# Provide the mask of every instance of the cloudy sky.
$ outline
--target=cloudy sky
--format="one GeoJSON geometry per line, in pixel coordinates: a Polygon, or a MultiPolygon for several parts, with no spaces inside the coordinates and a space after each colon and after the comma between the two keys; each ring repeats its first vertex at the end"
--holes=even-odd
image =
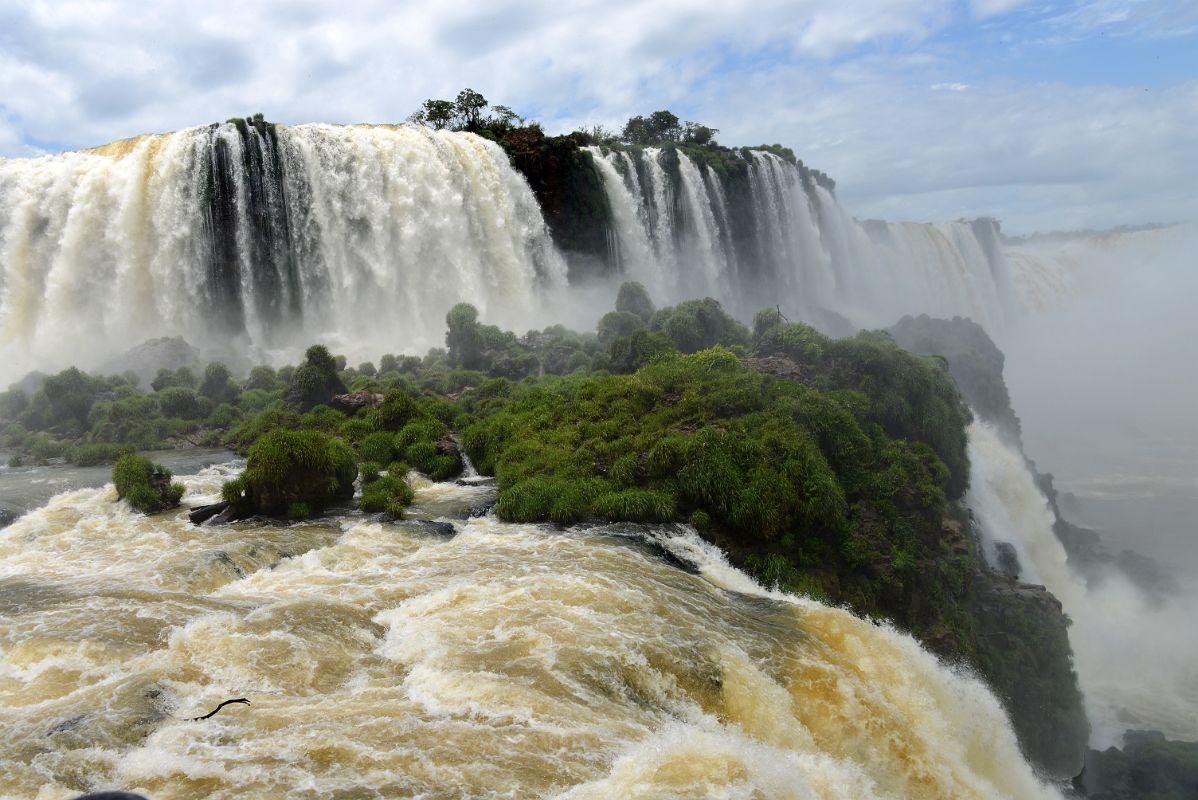
{"type": "Polygon", "coordinates": [[[714,0],[417,2],[360,0],[256,0],[196,2],[111,0],[0,0],[0,156],[24,156],[88,146],[144,132],[170,130],[260,111],[276,122],[400,121],[428,97],[450,97],[467,85],[560,133],[594,123],[616,128],[629,116],[662,108],[718,128],[724,144],[783,143],[838,181],[840,197],[857,216],[920,220],[996,215],[1012,233],[1198,219],[1198,4],[1192,0],[714,0]]]}

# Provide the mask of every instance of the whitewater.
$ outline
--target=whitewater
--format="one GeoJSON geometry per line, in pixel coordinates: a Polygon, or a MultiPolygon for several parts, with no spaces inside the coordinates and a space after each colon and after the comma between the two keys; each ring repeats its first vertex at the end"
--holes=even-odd
{"type": "Polygon", "coordinates": [[[95,368],[149,337],[182,336],[208,355],[239,363],[285,363],[315,340],[358,361],[390,352],[420,353],[441,344],[445,314],[455,302],[472,302],[486,321],[518,332],[552,323],[589,328],[621,280],[641,280],[659,305],[713,294],[742,319],[773,305],[797,319],[817,320],[831,311],[855,326],[884,327],[906,313],[971,316],[998,337],[1029,308],[1049,308],[1070,285],[1069,266],[1051,258],[1007,257],[993,220],[931,224],[858,222],[798,165],[761,150],[739,155],[748,174],[748,196],[730,197],[721,172],[676,150],[677,169],[666,170],[667,152],[653,147],[636,152],[588,148],[609,208],[612,268],[596,297],[593,287],[570,284],[568,258],[554,242],[535,196],[500,146],[479,136],[410,126],[274,125],[238,120],[166,134],[141,136],[89,150],[28,159],[0,159],[0,382],[14,381],[32,369],[95,368]]]}
{"type": "MultiPolygon", "coordinates": [[[[146,518],[130,511],[110,487],[65,492],[0,533],[0,639],[0,798],[69,798],[80,790],[121,787],[159,799],[211,797],[748,798],[1030,798],[1059,796],[1031,774],[998,703],[976,678],[942,665],[905,634],[816,602],[760,588],[686,527],[557,528],[466,517],[494,488],[432,483],[417,477],[412,516],[450,521],[458,530],[450,539],[418,521],[384,524],[352,512],[292,526],[195,527],[181,511],[146,518]],[[201,722],[186,721],[235,696],[251,700],[201,722]]],[[[185,504],[209,501],[240,465],[234,462],[186,478],[185,504]]]]}

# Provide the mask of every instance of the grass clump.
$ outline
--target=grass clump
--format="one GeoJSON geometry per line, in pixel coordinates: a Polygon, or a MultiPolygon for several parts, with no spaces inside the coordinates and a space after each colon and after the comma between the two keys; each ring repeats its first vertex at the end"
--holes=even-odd
{"type": "Polygon", "coordinates": [[[131,507],[146,514],[152,514],[177,506],[184,492],[183,484],[171,482],[172,473],[160,465],[153,463],[145,457],[130,453],[122,456],[114,463],[113,480],[119,499],[126,499],[131,507]]]}
{"type": "Polygon", "coordinates": [[[402,517],[404,510],[412,501],[414,494],[412,489],[401,474],[388,474],[377,479],[364,487],[359,504],[361,510],[369,512],[386,512],[398,518],[402,517]]]}
{"type": "Polygon", "coordinates": [[[358,470],[354,452],[345,442],[320,431],[276,429],[262,436],[249,449],[247,467],[243,474],[222,489],[222,496],[234,505],[242,515],[257,514],[295,518],[293,513],[301,504],[306,507],[309,516],[319,513],[330,504],[351,497],[358,470]]]}

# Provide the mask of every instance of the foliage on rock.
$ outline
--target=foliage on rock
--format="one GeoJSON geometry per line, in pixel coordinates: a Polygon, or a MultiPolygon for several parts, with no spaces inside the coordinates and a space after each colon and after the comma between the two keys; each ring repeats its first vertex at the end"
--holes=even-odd
{"type": "Polygon", "coordinates": [[[184,491],[182,484],[171,482],[172,473],[160,465],[153,463],[145,457],[130,453],[122,456],[114,463],[113,480],[119,499],[126,499],[131,507],[146,514],[157,513],[178,506],[184,491]]]}

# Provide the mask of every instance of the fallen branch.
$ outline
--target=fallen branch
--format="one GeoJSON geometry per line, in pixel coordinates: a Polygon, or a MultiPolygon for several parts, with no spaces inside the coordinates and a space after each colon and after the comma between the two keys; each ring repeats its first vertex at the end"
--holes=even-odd
{"type": "Polygon", "coordinates": [[[250,700],[243,698],[238,698],[236,699],[232,699],[221,702],[217,707],[207,714],[202,716],[188,719],[188,721],[201,721],[212,717],[220,711],[224,707],[231,704],[241,704],[250,705],[250,700]]]}

